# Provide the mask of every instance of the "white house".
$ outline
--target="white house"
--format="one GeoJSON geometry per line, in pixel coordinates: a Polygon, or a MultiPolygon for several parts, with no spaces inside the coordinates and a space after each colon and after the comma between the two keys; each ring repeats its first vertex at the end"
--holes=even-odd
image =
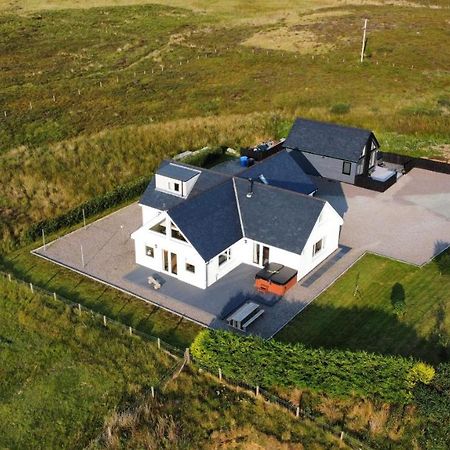
{"type": "Polygon", "coordinates": [[[235,175],[226,175],[172,161],[163,161],[140,200],[144,224],[132,234],[135,244],[136,263],[155,271],[161,272],[203,289],[209,286],[242,263],[262,267],[269,262],[280,263],[296,270],[298,281],[337,249],[340,230],[343,220],[328,202],[312,197],[317,188],[289,152],[284,150],[235,175]]]}

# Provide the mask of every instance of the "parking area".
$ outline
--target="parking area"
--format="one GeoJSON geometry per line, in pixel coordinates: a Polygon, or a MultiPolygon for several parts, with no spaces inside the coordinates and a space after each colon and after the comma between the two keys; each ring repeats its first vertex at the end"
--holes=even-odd
{"type": "Polygon", "coordinates": [[[383,194],[350,185],[319,179],[315,181],[319,188],[317,196],[330,202],[343,217],[344,221],[340,242],[356,251],[362,252],[368,251],[421,266],[450,245],[450,176],[420,169],[415,169],[403,176],[383,194]]]}
{"type": "Polygon", "coordinates": [[[228,327],[223,318],[245,300],[253,300],[263,305],[266,313],[252,325],[251,332],[266,337],[271,337],[333,282],[365,252],[369,251],[415,264],[422,265],[450,244],[450,176],[422,170],[414,169],[383,194],[352,186],[320,179],[315,181],[319,188],[317,196],[328,200],[344,218],[340,248],[329,258],[281,298],[258,294],[253,288],[254,275],[258,269],[247,265],[240,266],[206,290],[199,289],[170,277],[136,265],[134,261],[134,244],[129,235],[141,225],[141,212],[138,204],[133,204],[36,250],[35,254],[136,296],[203,325],[218,328],[228,327]],[[156,276],[161,282],[161,289],[156,291],[147,284],[148,275],[156,276]]]}

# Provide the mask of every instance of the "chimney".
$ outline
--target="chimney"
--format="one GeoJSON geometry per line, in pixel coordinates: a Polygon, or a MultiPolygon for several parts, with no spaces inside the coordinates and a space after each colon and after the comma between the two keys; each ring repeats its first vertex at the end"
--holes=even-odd
{"type": "Polygon", "coordinates": [[[254,182],[252,178],[250,178],[248,179],[249,183],[249,190],[246,196],[247,198],[251,198],[253,194],[253,184],[254,182]]]}
{"type": "Polygon", "coordinates": [[[267,185],[269,184],[265,176],[263,175],[265,174],[260,174],[258,178],[259,178],[261,182],[267,185]]]}

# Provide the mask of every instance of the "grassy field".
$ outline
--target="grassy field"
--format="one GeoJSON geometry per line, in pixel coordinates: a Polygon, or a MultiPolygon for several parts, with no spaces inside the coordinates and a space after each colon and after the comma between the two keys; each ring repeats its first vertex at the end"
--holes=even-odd
{"type": "Polygon", "coordinates": [[[84,306],[114,319],[145,333],[159,337],[170,344],[182,348],[187,348],[201,328],[191,322],[160,309],[119,291],[96,282],[76,273],[53,264],[30,254],[31,247],[26,247],[21,250],[4,257],[1,265],[2,269],[21,279],[23,279],[66,298],[75,303],[79,303],[84,306]]]}
{"type": "Polygon", "coordinates": [[[183,373],[177,380],[166,383],[179,364],[153,345],[128,335],[126,329],[109,324],[107,330],[100,321],[84,311],[82,315],[62,303],[38,294],[31,294],[30,290],[1,278],[0,329],[0,447],[44,449],[63,448],[122,448],[127,441],[126,448],[190,449],[211,448],[224,444],[221,448],[234,448],[235,443],[256,443],[273,448],[302,448],[310,444],[317,449],[334,448],[338,442],[338,438],[307,420],[298,420],[292,415],[276,407],[268,406],[241,392],[227,389],[209,377],[193,372],[183,373]],[[152,386],[156,386],[158,401],[153,401],[147,391],[152,386]]]}
{"type": "MultiPolygon", "coordinates": [[[[149,173],[164,156],[206,145],[249,145],[265,138],[286,134],[293,117],[298,115],[368,127],[375,130],[384,150],[437,157],[445,155],[448,136],[450,95],[447,80],[449,9],[437,9],[404,3],[399,6],[335,2],[286,1],[279,3],[271,1],[258,2],[257,6],[248,2],[187,2],[186,9],[174,8],[182,2],[163,2],[173,6],[150,5],[45,11],[14,14],[14,8],[0,14],[0,165],[4,186],[0,202],[0,237],[4,240],[17,235],[30,223],[56,214],[116,185],[149,173]],[[362,17],[369,17],[368,57],[364,64],[358,63],[362,17]],[[244,22],[228,20],[237,11],[244,22]]],[[[35,2],[15,2],[33,11],[37,8],[73,6],[73,2],[35,2]]],[[[446,2],[432,2],[442,8],[446,2]]],[[[86,6],[88,2],[79,2],[76,7],[86,6]]],[[[88,5],[107,5],[106,1],[88,5]]]]}
{"type": "Polygon", "coordinates": [[[143,342],[110,325],[105,329],[98,320],[85,313],[81,316],[63,304],[38,295],[32,295],[29,289],[21,288],[14,282],[8,282],[2,277],[0,281],[1,296],[0,313],[0,448],[82,448],[98,433],[104,419],[113,408],[152,385],[159,386],[159,381],[174,364],[173,360],[152,345],[143,342]]]}
{"type": "Polygon", "coordinates": [[[275,338],[287,342],[301,342],[307,345],[356,350],[366,350],[371,352],[412,356],[433,363],[448,360],[450,349],[450,252],[445,254],[423,267],[419,268],[370,254],[365,256],[290,323],[275,338]]]}

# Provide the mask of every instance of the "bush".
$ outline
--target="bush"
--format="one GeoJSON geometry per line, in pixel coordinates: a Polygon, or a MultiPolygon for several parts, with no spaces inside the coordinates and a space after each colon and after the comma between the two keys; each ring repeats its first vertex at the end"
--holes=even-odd
{"type": "Polygon", "coordinates": [[[350,111],[351,107],[349,104],[345,103],[337,103],[330,108],[330,112],[333,114],[346,114],[350,111]]]}
{"type": "Polygon", "coordinates": [[[419,382],[426,384],[430,384],[433,379],[435,375],[435,370],[433,367],[421,362],[414,365],[411,369],[408,375],[409,382],[411,387],[413,387],[419,382]]]}
{"type": "Polygon", "coordinates": [[[412,396],[411,391],[413,385],[419,381],[431,379],[429,366],[415,364],[412,359],[407,358],[338,350],[327,350],[319,348],[308,348],[300,344],[290,345],[274,340],[265,340],[255,337],[241,337],[229,332],[204,330],[197,337],[191,347],[193,357],[215,372],[220,368],[225,376],[236,381],[243,381],[249,384],[267,387],[307,388],[336,396],[345,397],[354,395],[403,404],[409,402],[412,396]]]}
{"type": "Polygon", "coordinates": [[[226,151],[226,147],[219,147],[213,149],[206,147],[197,151],[182,160],[182,162],[200,167],[209,167],[219,160],[224,155],[226,151]]]}

